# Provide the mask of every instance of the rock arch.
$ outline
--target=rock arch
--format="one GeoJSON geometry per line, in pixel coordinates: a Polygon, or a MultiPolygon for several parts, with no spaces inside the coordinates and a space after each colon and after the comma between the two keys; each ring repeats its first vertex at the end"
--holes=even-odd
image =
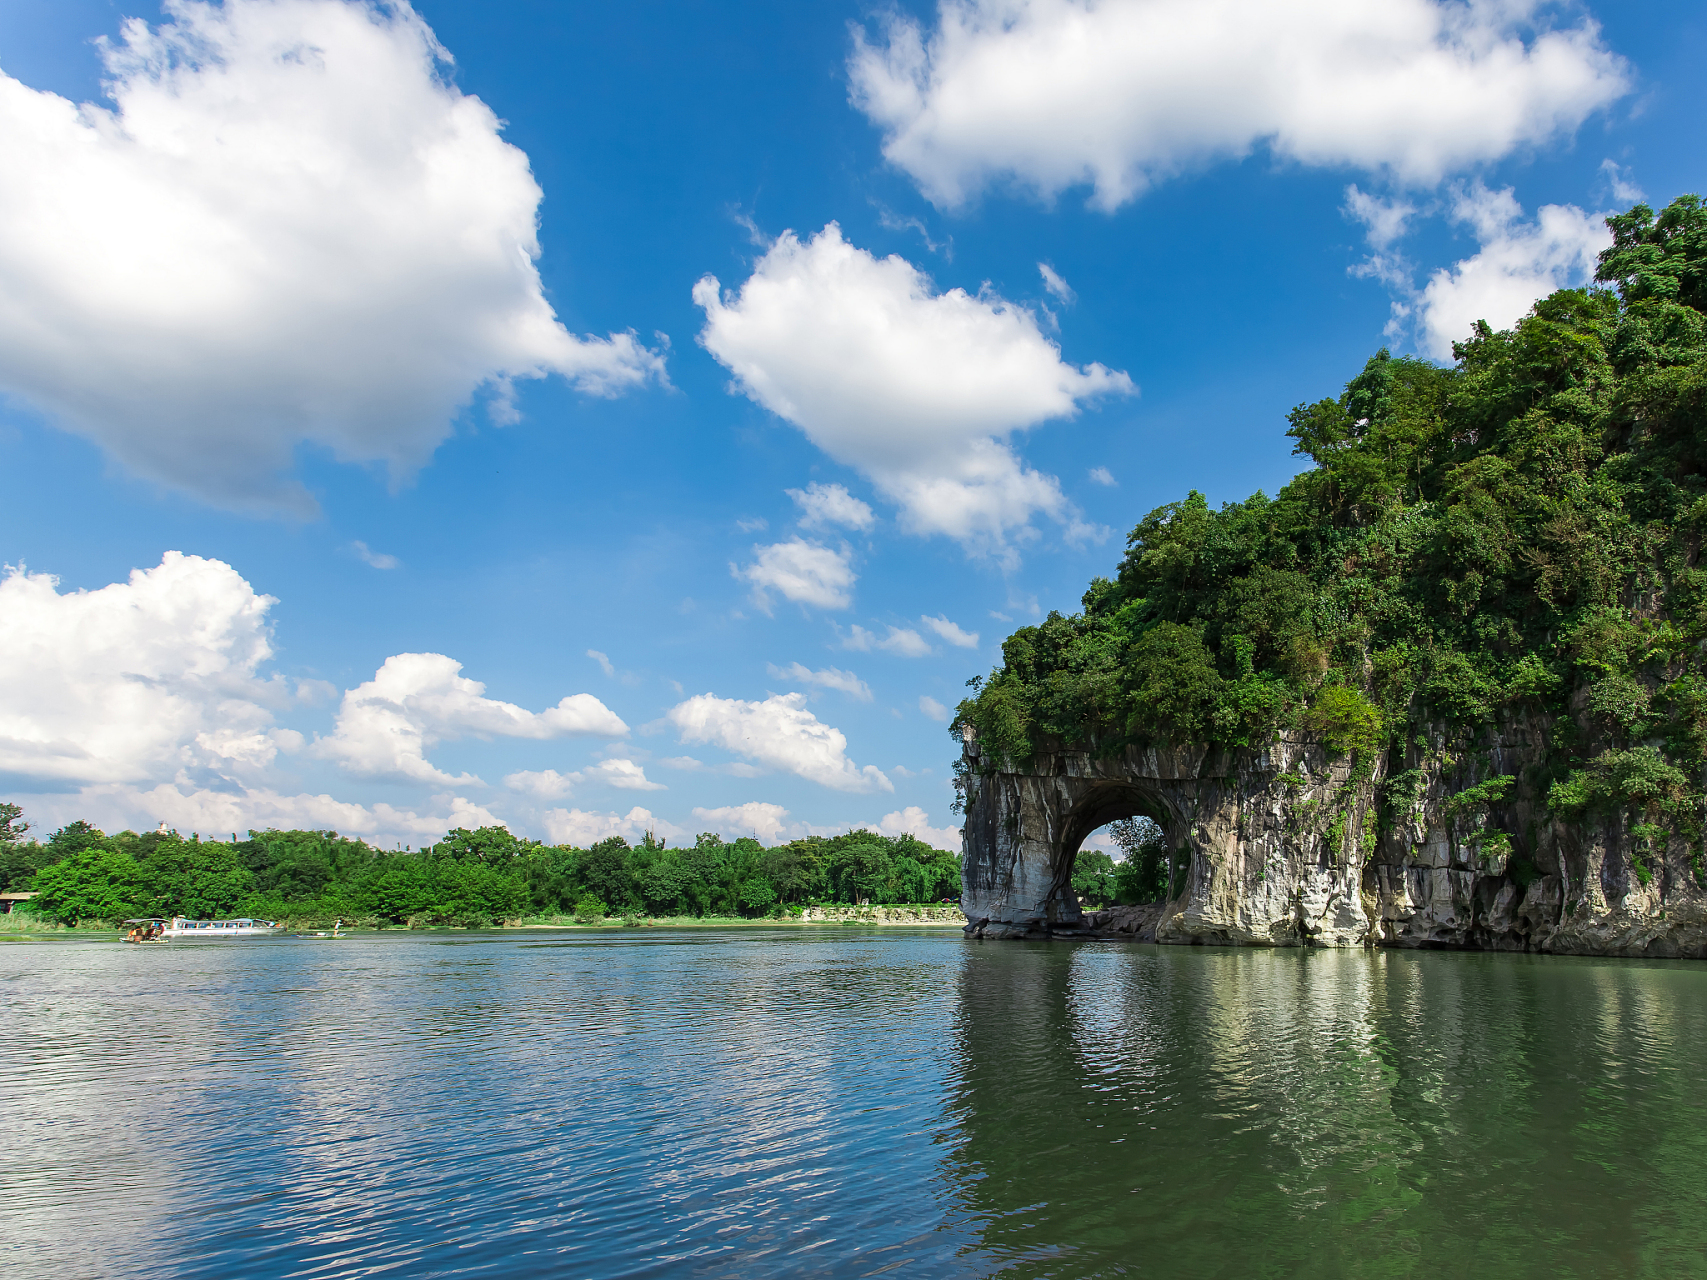
{"type": "Polygon", "coordinates": [[[1120,931],[1164,942],[1277,945],[1441,947],[1707,958],[1707,878],[1688,839],[1674,832],[1661,850],[1651,852],[1648,879],[1630,872],[1635,854],[1623,817],[1568,821],[1548,810],[1544,724],[1521,718],[1453,739],[1437,726],[1412,737],[1401,754],[1361,762],[1329,752],[1312,734],[1284,733],[1264,748],[1132,747],[1106,755],[1047,741],[1027,762],[984,760],[975,737],[966,738],[962,758],[967,784],[962,881],[966,932],[976,938],[1013,938],[1120,931]],[[1174,874],[1174,896],[1142,919],[1083,916],[1070,889],[1071,865],[1084,838],[1109,820],[1139,812],[1157,821],[1185,874],[1174,874]],[[1498,775],[1513,779],[1509,794],[1497,805],[1465,806],[1466,791],[1498,775]],[[1376,798],[1391,768],[1403,770],[1388,792],[1385,822],[1377,822],[1376,798]]]}
{"type": "Polygon", "coordinates": [[[1073,863],[1083,839],[1112,819],[1141,815],[1157,821],[1171,850],[1182,860],[1174,898],[1162,907],[1153,934],[1159,941],[1347,945],[1369,939],[1371,919],[1361,896],[1363,849],[1349,850],[1373,802],[1373,779],[1354,779],[1350,761],[1331,762],[1315,744],[1283,738],[1265,750],[1166,746],[1127,749],[1107,757],[1053,743],[1025,764],[984,762],[976,739],[966,740],[963,758],[969,779],[962,865],[962,904],[969,936],[994,939],[1084,933],[1101,922],[1085,919],[1069,886],[1073,863]],[[1330,830],[1310,839],[1287,821],[1287,804],[1301,782],[1335,794],[1344,810],[1330,830]]]}

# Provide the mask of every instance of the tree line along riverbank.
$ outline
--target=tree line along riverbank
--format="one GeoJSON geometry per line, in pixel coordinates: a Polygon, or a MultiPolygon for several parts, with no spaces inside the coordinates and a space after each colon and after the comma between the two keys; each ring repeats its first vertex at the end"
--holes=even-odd
{"type": "Polygon", "coordinates": [[[906,835],[886,836],[864,829],[766,846],[751,837],[728,841],[710,832],[675,848],[648,835],[636,845],[614,836],[586,848],[550,845],[517,837],[505,828],[458,829],[419,851],[382,850],[332,831],[253,830],[245,840],[215,841],[168,831],[108,834],[84,821],[72,822],[43,840],[31,839],[18,805],[0,805],[0,891],[36,893],[20,910],[39,920],[67,924],[150,916],[207,918],[246,915],[295,924],[342,919],[367,925],[482,926],[505,922],[629,919],[785,919],[818,905],[931,904],[959,898],[959,857],[906,835]]]}
{"type": "MultiPolygon", "coordinates": [[[[419,851],[382,850],[332,831],[253,830],[245,840],[216,841],[170,831],[105,833],[88,822],[72,822],[42,840],[32,839],[19,806],[0,803],[0,892],[35,892],[0,928],[3,933],[150,916],[206,918],[245,915],[302,925],[441,926],[734,923],[770,920],[898,922],[910,907],[923,923],[934,908],[960,897],[960,856],[905,835],[888,837],[863,829],[766,846],[754,839],[702,834],[690,845],[671,846],[647,836],[636,846],[617,836],[582,849],[521,839],[502,827],[454,831],[419,851]]],[[[1096,849],[1080,853],[1071,884],[1087,906],[1148,902],[1164,893],[1168,875],[1158,829],[1143,820],[1112,824],[1122,862],[1096,849]]]]}

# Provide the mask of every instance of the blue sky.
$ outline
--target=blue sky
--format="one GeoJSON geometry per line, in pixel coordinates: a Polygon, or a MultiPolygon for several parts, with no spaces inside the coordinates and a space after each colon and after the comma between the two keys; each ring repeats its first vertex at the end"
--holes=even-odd
{"type": "Polygon", "coordinates": [[[1329,4],[1025,3],[948,6],[426,3],[380,8],[322,0],[167,6],[14,0],[0,11],[0,355],[3,560],[17,570],[0,591],[0,778],[45,830],[71,818],[209,832],[277,825],[331,826],[390,845],[493,819],[543,839],[755,831],[768,840],[861,822],[953,842],[945,713],[1014,627],[1075,603],[1145,512],[1196,487],[1220,503],[1293,476],[1285,411],[1337,390],[1379,345],[1440,358],[1477,316],[1506,325],[1539,293],[1586,278],[1607,211],[1702,189],[1707,20],[1697,6],[1329,4]]]}

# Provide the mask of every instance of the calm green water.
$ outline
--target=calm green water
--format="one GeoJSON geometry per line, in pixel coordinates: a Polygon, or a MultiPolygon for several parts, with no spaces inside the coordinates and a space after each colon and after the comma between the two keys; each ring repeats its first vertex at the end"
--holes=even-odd
{"type": "Polygon", "coordinates": [[[141,948],[85,941],[0,947],[1,1266],[8,1276],[653,1276],[1678,1277],[1707,1273],[1707,965],[1451,954],[1261,952],[1080,943],[967,943],[956,934],[842,929],[378,936],[331,943],[280,940],[141,948]]]}

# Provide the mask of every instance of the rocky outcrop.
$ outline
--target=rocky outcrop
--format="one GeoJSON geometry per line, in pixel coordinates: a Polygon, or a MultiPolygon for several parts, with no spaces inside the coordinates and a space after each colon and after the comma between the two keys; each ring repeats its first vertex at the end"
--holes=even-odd
{"type": "Polygon", "coordinates": [[[1235,945],[1448,947],[1609,955],[1707,957],[1707,874],[1700,852],[1677,833],[1630,832],[1621,818],[1564,823],[1545,808],[1546,725],[1518,720],[1466,741],[1425,734],[1407,748],[1405,769],[1390,773],[1385,757],[1373,761],[1333,755],[1310,735],[1284,734],[1263,750],[1165,746],[1100,755],[1054,743],[1021,767],[982,760],[975,739],[965,745],[967,796],[962,904],[969,936],[991,939],[1097,933],[1163,942],[1235,945]],[[1084,913],[1069,887],[1074,859],[1084,838],[1109,821],[1137,814],[1159,822],[1175,860],[1172,895],[1152,908],[1084,913]]]}

